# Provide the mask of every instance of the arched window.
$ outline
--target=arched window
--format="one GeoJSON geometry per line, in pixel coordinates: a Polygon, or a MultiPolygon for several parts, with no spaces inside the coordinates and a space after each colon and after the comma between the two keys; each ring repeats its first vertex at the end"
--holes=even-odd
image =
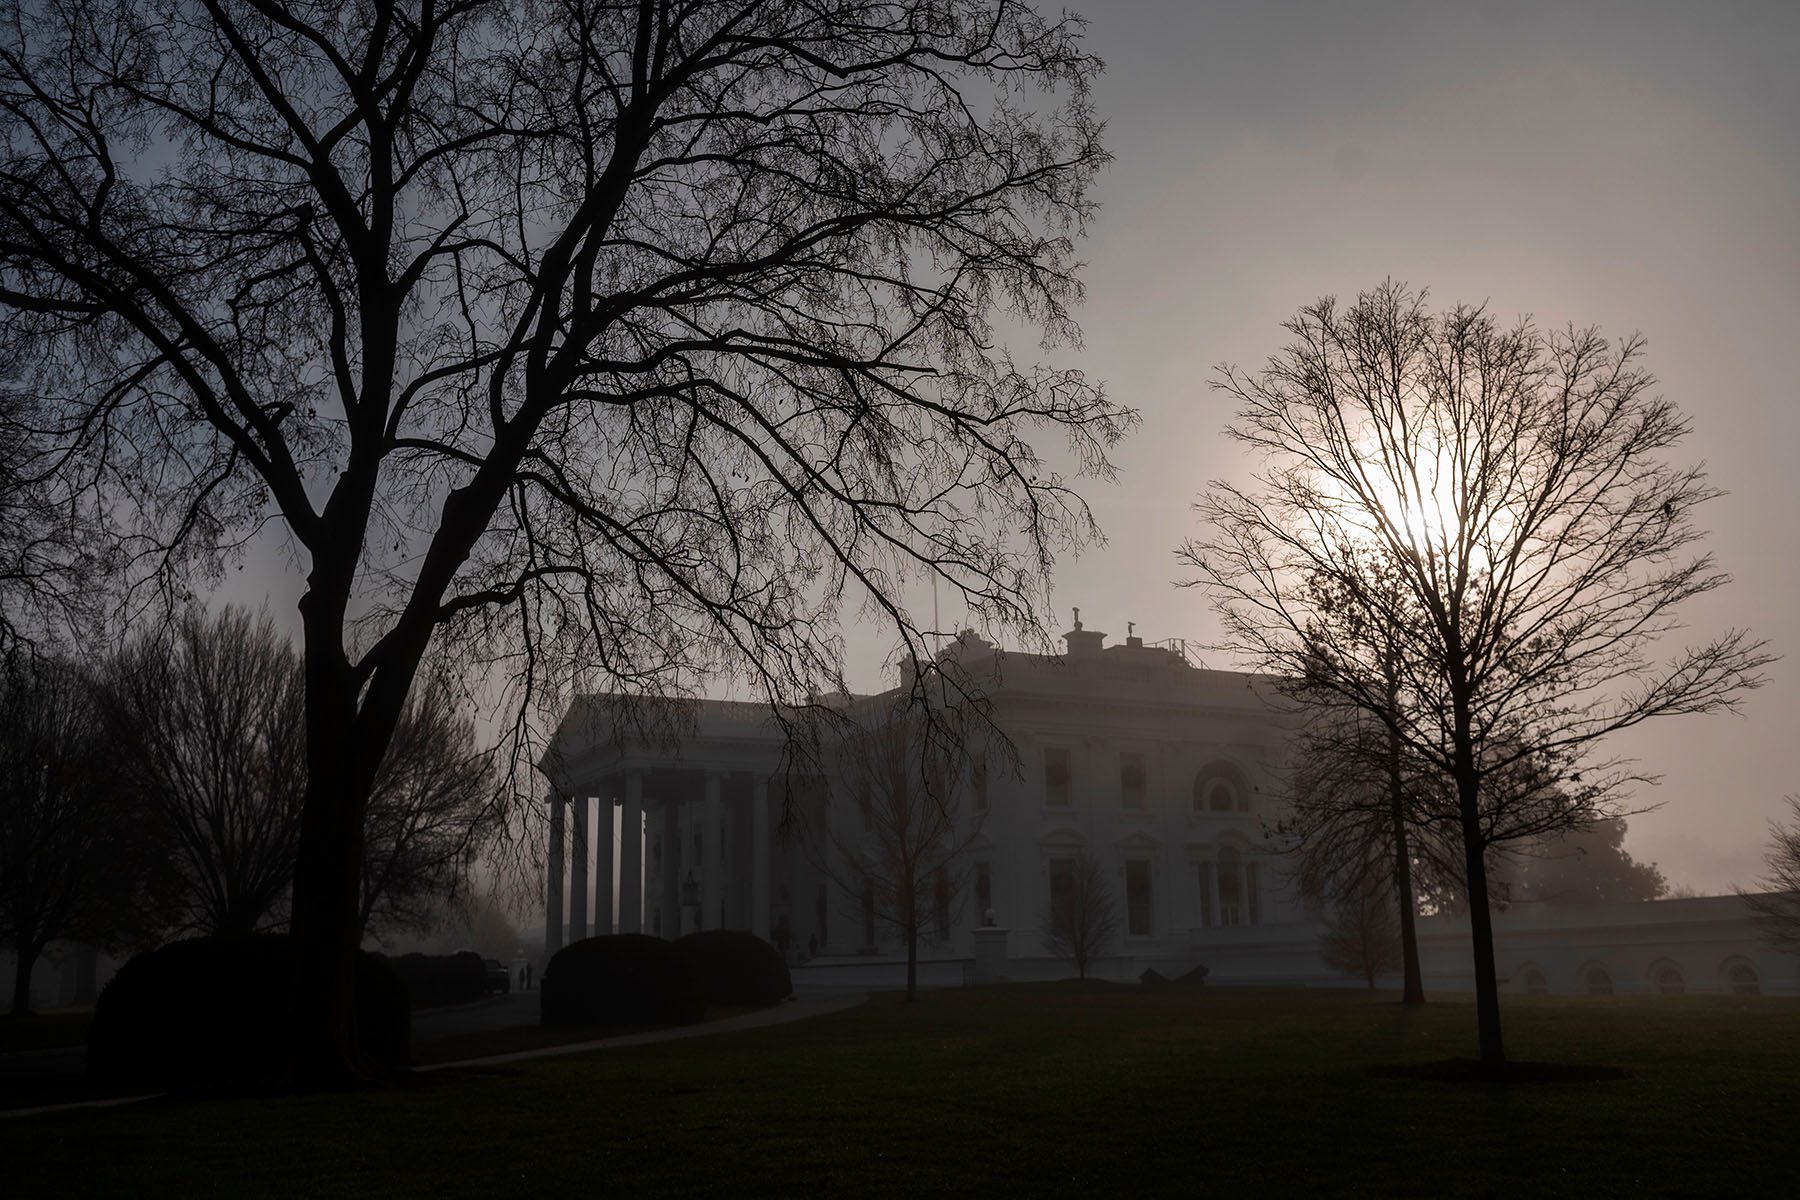
{"type": "Polygon", "coordinates": [[[1219,850],[1217,858],[1217,872],[1221,925],[1229,927],[1244,924],[1243,873],[1240,854],[1234,847],[1226,846],[1219,850]]]}
{"type": "Polygon", "coordinates": [[[1760,995],[1760,979],[1755,969],[1747,962],[1739,961],[1730,965],[1726,973],[1727,988],[1733,995],[1760,995]]]}
{"type": "Polygon", "coordinates": [[[1218,814],[1235,812],[1246,813],[1250,810],[1248,782],[1232,763],[1221,760],[1210,764],[1200,770],[1195,776],[1192,795],[1192,811],[1218,814]]]}
{"type": "Polygon", "coordinates": [[[1536,966],[1526,967],[1521,976],[1521,981],[1525,992],[1530,995],[1547,995],[1549,991],[1548,981],[1544,972],[1536,966]]]}
{"type": "Polygon", "coordinates": [[[1653,970],[1653,983],[1658,993],[1666,995],[1678,995],[1685,993],[1685,979],[1680,969],[1673,964],[1662,964],[1653,970]]]}
{"type": "Polygon", "coordinates": [[[1612,977],[1603,967],[1596,965],[1588,968],[1584,973],[1584,984],[1588,995],[1612,995],[1615,991],[1612,977]]]}

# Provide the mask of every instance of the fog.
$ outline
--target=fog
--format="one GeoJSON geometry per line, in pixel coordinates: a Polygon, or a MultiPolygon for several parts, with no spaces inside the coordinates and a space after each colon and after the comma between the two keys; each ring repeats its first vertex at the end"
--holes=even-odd
{"type": "MultiPolygon", "coordinates": [[[[1202,594],[1166,586],[1179,575],[1173,549],[1197,528],[1189,506],[1208,479],[1246,480],[1248,464],[1219,434],[1232,410],[1208,385],[1217,363],[1258,366],[1287,339],[1279,323],[1323,293],[1348,298],[1390,276],[1430,289],[1434,303],[1488,302],[1497,314],[1646,335],[1648,367],[1695,425],[1686,450],[1731,494],[1700,511],[1709,546],[1736,583],[1684,609],[1696,638],[1747,625],[1788,658],[1734,716],[1656,722],[1608,743],[1664,778],[1634,800],[1660,809],[1633,818],[1627,848],[1660,864],[1672,883],[1718,892],[1759,874],[1767,821],[1800,786],[1790,753],[1800,695],[1791,658],[1800,645],[1800,543],[1792,523],[1800,510],[1800,410],[1785,350],[1800,322],[1800,17],[1795,5],[1587,4],[1158,4],[1119,2],[1079,5],[1107,70],[1096,97],[1116,160],[1102,181],[1103,212],[1084,249],[1089,287],[1080,364],[1143,413],[1144,427],[1117,453],[1118,485],[1087,488],[1110,542],[1056,572],[1058,607],[1080,606],[1089,628],[1206,641],[1218,631],[1202,594]]],[[[880,648],[864,646],[859,681],[874,685],[880,648]]]]}
{"type": "MultiPolygon", "coordinates": [[[[1232,412],[1208,384],[1218,363],[1257,366],[1285,340],[1279,323],[1322,293],[1349,297],[1389,276],[1429,289],[1435,303],[1488,302],[1496,313],[1647,336],[1647,365],[1695,424],[1687,449],[1730,494],[1701,511],[1710,548],[1737,582],[1685,610],[1696,638],[1747,625],[1789,659],[1800,645],[1795,515],[1800,513],[1800,417],[1785,351],[1800,321],[1800,7],[1780,4],[1191,4],[1116,2],[1071,5],[1091,18],[1090,42],[1109,67],[1095,97],[1115,160],[1101,182],[1103,209],[1080,253],[1088,264],[1083,347],[1057,351],[1143,413],[1143,428],[1116,452],[1119,481],[1085,488],[1110,542],[1057,569],[1055,599],[1063,617],[1078,604],[1089,628],[1206,642],[1217,630],[1202,594],[1176,589],[1175,547],[1197,530],[1189,506],[1208,479],[1243,480],[1249,464],[1219,434],[1232,412]]],[[[1616,738],[1607,748],[1633,755],[1664,783],[1638,793],[1627,849],[1660,865],[1672,883],[1712,892],[1755,881],[1769,821],[1799,784],[1790,759],[1800,687],[1785,661],[1736,716],[1670,719],[1616,738]]],[[[300,585],[275,542],[256,548],[218,598],[270,602],[290,624],[300,585]]],[[[851,631],[851,685],[878,689],[890,636],[851,631]]]]}

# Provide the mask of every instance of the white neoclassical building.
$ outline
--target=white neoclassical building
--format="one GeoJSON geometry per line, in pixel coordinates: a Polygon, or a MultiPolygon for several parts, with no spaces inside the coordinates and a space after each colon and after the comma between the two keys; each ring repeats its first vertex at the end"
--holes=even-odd
{"type": "MultiPolygon", "coordinates": [[[[976,765],[960,783],[957,809],[965,840],[963,886],[934,907],[921,953],[927,983],[954,984],[969,978],[1056,978],[1069,971],[1043,947],[1049,896],[1083,853],[1098,859],[1116,902],[1119,928],[1098,973],[1126,980],[1151,967],[1168,976],[1205,963],[1216,983],[1343,984],[1319,959],[1320,918],[1301,901],[1263,831],[1273,820],[1287,732],[1260,677],[1194,666],[1177,645],[1149,645],[1134,635],[1115,645],[1077,620],[1055,656],[1004,652],[969,633],[945,650],[986,687],[995,723],[1017,748],[1017,770],[976,765]]],[[[642,932],[671,937],[700,928],[745,928],[777,944],[801,978],[870,986],[894,982],[904,950],[858,898],[829,879],[796,830],[829,826],[857,832],[858,801],[847,781],[784,774],[781,734],[761,704],[701,702],[689,733],[680,739],[634,740],[607,723],[608,704],[577,701],[541,764],[551,782],[545,953],[596,931],[642,932]]],[[[1517,991],[1800,991],[1800,959],[1770,950],[1734,895],[1572,911],[1516,909],[1496,916],[1498,970],[1517,991]]],[[[1427,986],[1441,990],[1471,987],[1466,923],[1431,917],[1419,923],[1427,986]]]]}

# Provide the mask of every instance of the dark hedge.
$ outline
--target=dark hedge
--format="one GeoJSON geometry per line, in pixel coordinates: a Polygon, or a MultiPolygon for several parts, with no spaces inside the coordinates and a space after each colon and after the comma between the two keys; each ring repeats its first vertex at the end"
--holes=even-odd
{"type": "MultiPolygon", "coordinates": [[[[290,985],[290,941],[286,935],[266,934],[244,937],[206,937],[174,943],[134,957],[121,968],[98,996],[89,1036],[87,1058],[89,1075],[101,1079],[172,1085],[203,1083],[269,1084],[280,1078],[290,985]]],[[[360,1051],[375,1065],[404,1068],[410,1056],[410,1008],[404,985],[378,956],[359,951],[355,979],[356,1024],[360,1051]]]]}
{"type": "Polygon", "coordinates": [[[780,1003],[793,993],[788,967],[774,946],[749,932],[738,930],[702,930],[683,936],[673,944],[699,975],[708,1005],[740,1007],[766,1007],[780,1003]]]}
{"type": "Polygon", "coordinates": [[[570,944],[555,954],[544,969],[540,993],[542,1024],[690,1024],[704,1018],[705,998],[701,980],[674,944],[659,938],[637,934],[590,937],[570,944]]]}
{"type": "Polygon", "coordinates": [[[488,994],[487,970],[480,955],[471,951],[462,951],[449,955],[405,954],[386,960],[404,984],[414,1008],[464,1003],[482,999],[488,994]]]}

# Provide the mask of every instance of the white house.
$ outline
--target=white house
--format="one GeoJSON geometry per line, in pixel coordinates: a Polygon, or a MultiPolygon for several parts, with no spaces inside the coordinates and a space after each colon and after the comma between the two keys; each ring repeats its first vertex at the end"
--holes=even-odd
{"type": "MultiPolygon", "coordinates": [[[[1177,645],[1149,645],[1134,635],[1111,647],[1077,620],[1060,655],[1010,654],[968,633],[946,650],[987,690],[995,723],[1017,747],[1018,771],[977,764],[961,782],[958,810],[970,836],[962,904],[933,912],[922,956],[926,983],[1062,977],[1069,967],[1045,951],[1043,927],[1055,878],[1085,852],[1099,860],[1115,895],[1120,929],[1098,973],[1126,980],[1151,967],[1168,976],[1205,963],[1214,983],[1344,984],[1318,957],[1320,922],[1294,890],[1264,831],[1278,815],[1276,781],[1289,735],[1263,677],[1195,667],[1177,645]]],[[[782,738],[764,705],[701,701],[691,730],[679,739],[633,739],[607,721],[610,705],[587,699],[573,705],[540,766],[552,780],[545,950],[612,928],[672,937],[697,928],[747,928],[779,946],[801,978],[848,984],[891,984],[902,951],[861,902],[829,880],[795,829],[859,821],[858,803],[842,779],[790,776],[781,770],[782,738]]],[[[1800,994],[1800,960],[1767,947],[1737,896],[1567,910],[1522,906],[1495,916],[1500,976],[1518,991],[1751,991],[1800,994]]],[[[1466,923],[1431,917],[1419,923],[1427,987],[1454,991],[1472,986],[1466,923]]]]}

